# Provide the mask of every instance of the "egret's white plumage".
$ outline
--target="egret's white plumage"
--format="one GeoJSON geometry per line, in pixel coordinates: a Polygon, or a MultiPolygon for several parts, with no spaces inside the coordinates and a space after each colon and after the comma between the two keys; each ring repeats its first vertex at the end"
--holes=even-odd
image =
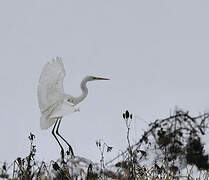
{"type": "Polygon", "coordinates": [[[48,62],[44,67],[41,73],[38,86],[38,100],[41,113],[40,124],[41,129],[46,129],[55,124],[52,130],[52,134],[58,143],[61,149],[61,158],[64,163],[64,149],[57,137],[58,136],[67,144],[69,148],[69,152],[74,156],[73,150],[71,146],[65,139],[65,138],[60,135],[58,130],[63,116],[70,114],[76,111],[75,105],[76,105],[85,99],[88,93],[87,82],[95,80],[107,80],[109,79],[91,76],[87,76],[82,80],[80,85],[82,93],[79,97],[74,97],[70,95],[64,93],[63,82],[66,73],[63,65],[62,58],[56,56],[56,59],[53,59],[52,62],[48,62]],[[56,127],[56,132],[55,130],[56,127]]]}
{"type": "Polygon", "coordinates": [[[46,129],[53,125],[56,120],[56,118],[73,112],[76,110],[73,104],[66,101],[66,94],[64,93],[63,82],[65,75],[66,75],[63,63],[61,58],[57,56],[57,58],[52,60],[52,62],[48,62],[44,67],[41,73],[39,81],[38,90],[38,100],[41,113],[40,124],[41,129],[46,129]]]}
{"type": "Polygon", "coordinates": [[[49,62],[44,66],[40,76],[38,88],[38,100],[41,113],[40,124],[41,129],[46,129],[53,125],[57,119],[58,118],[62,117],[68,114],[70,114],[76,111],[75,105],[76,105],[82,101],[87,95],[88,94],[88,90],[86,85],[88,81],[99,80],[107,80],[109,79],[91,76],[87,76],[81,81],[81,85],[82,94],[78,97],[74,97],[70,95],[66,94],[65,94],[63,86],[63,81],[66,74],[65,71],[61,56],[56,58],[51,61],[53,62],[49,62]]]}

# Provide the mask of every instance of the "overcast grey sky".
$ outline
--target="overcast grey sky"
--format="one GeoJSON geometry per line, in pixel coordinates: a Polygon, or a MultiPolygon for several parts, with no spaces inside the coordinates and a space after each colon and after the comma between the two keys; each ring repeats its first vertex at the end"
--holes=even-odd
{"type": "Polygon", "coordinates": [[[79,88],[80,80],[87,75],[95,75],[110,78],[110,82],[89,82],[89,96],[79,105],[80,112],[64,118],[60,130],[73,147],[76,155],[84,156],[94,160],[99,160],[99,152],[96,147],[95,140],[101,138],[114,148],[113,152],[106,158],[110,158],[126,147],[125,125],[121,118],[123,112],[127,109],[137,117],[133,123],[132,142],[137,141],[137,135],[143,132],[146,127],[146,123],[154,119],[166,117],[177,106],[193,113],[198,113],[209,110],[209,50],[209,1],[193,0],[177,0],[173,1],[167,0],[88,0],[64,1],[52,0],[21,0],[17,1],[7,0],[1,0],[0,5],[0,57],[1,107],[0,112],[1,116],[0,137],[1,144],[0,153],[0,161],[13,160],[19,156],[24,157],[29,149],[28,136],[30,131],[36,135],[37,155],[40,160],[56,159],[59,155],[59,147],[51,135],[51,129],[46,131],[40,130],[39,123],[40,114],[37,101],[37,86],[39,75],[44,64],[56,56],[63,56],[67,74],[64,82],[65,91],[70,94],[77,95],[81,93],[79,88]]]}

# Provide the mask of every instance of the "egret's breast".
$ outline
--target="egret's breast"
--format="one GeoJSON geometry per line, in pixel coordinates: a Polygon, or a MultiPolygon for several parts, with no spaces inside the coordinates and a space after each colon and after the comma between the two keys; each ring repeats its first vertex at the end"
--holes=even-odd
{"type": "Polygon", "coordinates": [[[61,117],[68,115],[69,115],[76,111],[76,107],[72,104],[66,101],[65,100],[61,106],[60,106],[59,110],[55,111],[52,115],[54,117],[58,117],[63,116],[61,117]]]}

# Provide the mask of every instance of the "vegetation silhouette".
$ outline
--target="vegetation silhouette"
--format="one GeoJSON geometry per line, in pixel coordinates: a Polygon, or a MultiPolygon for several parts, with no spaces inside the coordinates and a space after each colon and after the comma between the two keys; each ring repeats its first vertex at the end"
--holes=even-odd
{"type": "Polygon", "coordinates": [[[209,178],[208,170],[209,168],[209,156],[205,152],[205,146],[201,138],[207,134],[209,121],[209,113],[204,113],[194,117],[187,112],[180,110],[176,110],[174,114],[164,119],[158,119],[148,125],[147,130],[143,132],[142,136],[138,139],[137,143],[133,144],[130,139],[130,134],[134,117],[129,111],[125,111],[122,116],[123,121],[125,122],[126,130],[127,149],[111,160],[107,162],[105,160],[106,153],[110,153],[115,148],[106,144],[107,143],[100,139],[96,141],[96,146],[100,152],[100,163],[95,163],[87,158],[77,156],[73,157],[67,154],[65,156],[65,163],[63,163],[62,158],[48,162],[40,161],[39,163],[36,159],[36,146],[34,143],[35,135],[31,133],[28,138],[30,143],[30,150],[28,155],[24,158],[18,157],[10,164],[5,162],[1,165],[0,172],[0,179],[17,180],[29,180],[33,179],[42,180],[64,180],[85,179],[89,180],[104,179],[119,179],[123,180],[144,179],[150,180],[165,179],[169,180],[178,179],[194,179],[198,172],[198,178],[205,180],[209,178]]]}

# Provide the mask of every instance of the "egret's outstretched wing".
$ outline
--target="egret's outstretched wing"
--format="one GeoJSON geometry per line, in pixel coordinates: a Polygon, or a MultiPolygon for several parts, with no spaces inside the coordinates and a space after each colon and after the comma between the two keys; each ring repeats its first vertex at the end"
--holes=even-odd
{"type": "Polygon", "coordinates": [[[63,80],[65,76],[65,72],[63,63],[61,57],[56,57],[56,59],[53,59],[52,62],[48,62],[44,67],[41,73],[39,81],[38,90],[38,100],[40,109],[43,114],[47,109],[57,103],[61,103],[63,101],[64,95],[63,80]]]}

